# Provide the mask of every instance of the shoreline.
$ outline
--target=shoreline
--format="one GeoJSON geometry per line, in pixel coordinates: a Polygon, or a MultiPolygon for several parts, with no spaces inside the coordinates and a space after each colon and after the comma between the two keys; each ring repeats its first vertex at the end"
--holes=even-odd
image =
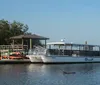
{"type": "Polygon", "coordinates": [[[32,62],[28,59],[16,59],[10,60],[12,59],[8,60],[10,59],[2,59],[1,61],[0,59],[0,64],[28,64],[26,63],[31,64],[45,64],[46,65],[53,64],[51,65],[56,64],[83,64],[92,63],[90,64],[95,63],[100,63],[100,62],[65,62],[53,63],[55,62],[49,63],[37,62],[32,62]]]}
{"type": "Polygon", "coordinates": [[[30,63],[32,62],[28,59],[11,59],[13,60],[9,59],[2,59],[1,61],[0,59],[0,64],[19,64],[24,63],[22,64],[26,63],[30,63]]]}

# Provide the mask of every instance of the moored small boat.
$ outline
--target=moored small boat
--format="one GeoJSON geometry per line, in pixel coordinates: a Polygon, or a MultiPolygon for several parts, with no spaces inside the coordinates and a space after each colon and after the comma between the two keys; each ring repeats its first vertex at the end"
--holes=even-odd
{"type": "Polygon", "coordinates": [[[33,49],[30,49],[28,53],[29,54],[25,56],[29,58],[31,62],[38,63],[42,63],[43,62],[42,57],[45,53],[44,52],[45,48],[38,46],[33,49]]]}

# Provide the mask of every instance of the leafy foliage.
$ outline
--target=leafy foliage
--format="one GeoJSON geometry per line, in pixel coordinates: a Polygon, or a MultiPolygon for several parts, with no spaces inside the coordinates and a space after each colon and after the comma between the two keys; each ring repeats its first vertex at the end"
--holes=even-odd
{"type": "Polygon", "coordinates": [[[2,44],[6,45],[11,43],[10,39],[9,38],[13,36],[21,35],[22,34],[28,34],[28,32],[27,32],[29,28],[28,29],[28,25],[26,25],[20,22],[14,21],[12,23],[6,20],[2,19],[1,21],[0,19],[0,45],[4,45],[2,44]]]}

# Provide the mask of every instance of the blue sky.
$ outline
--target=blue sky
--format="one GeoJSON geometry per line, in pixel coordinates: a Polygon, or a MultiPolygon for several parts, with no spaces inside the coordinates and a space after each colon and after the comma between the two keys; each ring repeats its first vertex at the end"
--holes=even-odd
{"type": "Polygon", "coordinates": [[[66,42],[81,43],[85,43],[83,42],[88,41],[89,44],[100,44],[100,0],[0,0],[0,19],[4,19],[8,20],[12,22],[14,20],[19,21],[28,25],[29,27],[29,32],[30,32],[44,36],[50,38],[50,41],[59,41],[63,38],[67,39],[66,40],[66,42]]]}

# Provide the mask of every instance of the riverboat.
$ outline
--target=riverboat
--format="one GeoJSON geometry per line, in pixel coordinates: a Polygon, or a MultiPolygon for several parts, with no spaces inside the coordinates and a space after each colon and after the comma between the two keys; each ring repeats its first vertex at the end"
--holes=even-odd
{"type": "Polygon", "coordinates": [[[40,47],[40,46],[36,48],[35,49],[32,53],[34,53],[29,57],[31,61],[32,62],[36,62],[51,63],[83,63],[87,62],[85,63],[90,62],[100,62],[100,45],[91,45],[87,44],[87,42],[84,44],[83,44],[67,43],[63,41],[59,41],[61,42],[53,42],[47,43],[47,48],[40,47]]]}

